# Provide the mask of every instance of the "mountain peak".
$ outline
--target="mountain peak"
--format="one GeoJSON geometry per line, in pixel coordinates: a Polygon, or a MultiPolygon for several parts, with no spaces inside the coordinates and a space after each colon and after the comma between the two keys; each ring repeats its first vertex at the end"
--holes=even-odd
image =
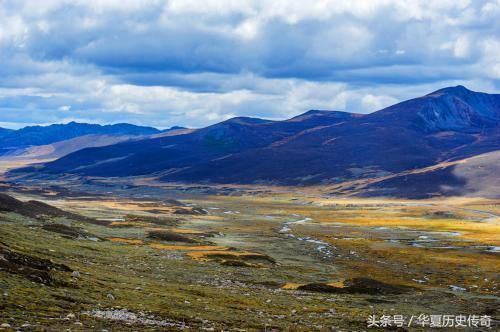
{"type": "Polygon", "coordinates": [[[446,87],[433,92],[428,95],[443,94],[447,94],[456,95],[460,96],[470,94],[476,92],[469,89],[462,85],[459,85],[451,87],[446,87]]]}
{"type": "Polygon", "coordinates": [[[290,119],[285,120],[289,122],[312,121],[320,121],[323,119],[327,121],[335,120],[339,120],[350,118],[357,116],[357,114],[346,112],[341,111],[323,110],[310,110],[298,115],[290,119]]]}
{"type": "Polygon", "coordinates": [[[485,128],[497,126],[500,119],[498,95],[493,95],[472,91],[461,85],[453,87],[449,87],[438,90],[426,96],[422,99],[424,103],[420,105],[421,109],[417,113],[426,124],[427,129],[434,130],[482,130],[485,128]]]}
{"type": "Polygon", "coordinates": [[[313,109],[299,115],[297,116],[302,116],[319,115],[327,114],[334,111],[326,110],[319,110],[313,109]]]}
{"type": "Polygon", "coordinates": [[[230,123],[237,124],[242,124],[246,125],[251,124],[260,124],[273,121],[259,118],[241,116],[238,117],[234,117],[229,119],[222,122],[220,123],[225,124],[232,124],[230,123]]]}

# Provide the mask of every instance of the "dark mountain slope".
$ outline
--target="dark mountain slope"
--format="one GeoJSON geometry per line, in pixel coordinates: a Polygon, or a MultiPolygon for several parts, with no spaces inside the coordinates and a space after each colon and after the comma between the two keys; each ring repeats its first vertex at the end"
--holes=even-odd
{"type": "Polygon", "coordinates": [[[500,122],[500,104],[499,95],[489,94],[471,91],[462,86],[457,86],[441,89],[422,97],[413,99],[394,105],[370,115],[370,122],[384,122],[397,123],[416,130],[427,133],[442,131],[453,131],[470,133],[473,132],[479,132],[484,129],[496,127],[500,122]]]}
{"type": "Polygon", "coordinates": [[[183,169],[190,168],[246,151],[268,146],[273,143],[294,135],[320,122],[326,125],[338,123],[353,117],[351,113],[339,112],[328,112],[324,113],[312,113],[302,119],[296,118],[286,121],[272,121],[241,117],[231,119],[190,133],[144,140],[137,142],[127,142],[102,148],[85,149],[69,155],[46,165],[41,171],[53,173],[73,173],[85,175],[110,176],[140,175],[163,171],[179,171],[183,169]]]}
{"type": "Polygon", "coordinates": [[[4,193],[0,193],[0,212],[13,212],[21,215],[30,217],[34,218],[38,218],[43,216],[54,217],[65,217],[81,221],[86,221],[90,219],[73,213],[67,212],[55,207],[44,203],[39,201],[32,200],[24,202],[17,199],[4,193]]]}
{"type": "Polygon", "coordinates": [[[164,181],[208,182],[219,183],[267,183],[297,185],[339,183],[347,180],[378,177],[430,166],[448,160],[460,159],[500,149],[500,95],[473,92],[461,86],[439,90],[425,96],[400,103],[368,115],[356,115],[342,112],[310,111],[299,116],[285,121],[270,121],[247,118],[236,118],[181,135],[118,144],[106,147],[79,151],[44,166],[38,171],[46,173],[68,173],[99,176],[122,176],[161,173],[164,181]]]}
{"type": "Polygon", "coordinates": [[[408,174],[403,174],[380,181],[376,181],[362,188],[360,192],[362,196],[400,196],[416,199],[442,195],[455,196],[466,196],[487,197],[494,198],[499,196],[500,180],[500,150],[478,155],[468,158],[449,163],[449,165],[434,167],[422,172],[411,172],[408,174]]]}
{"type": "Polygon", "coordinates": [[[274,145],[232,156],[205,164],[202,168],[192,168],[165,176],[163,180],[202,181],[208,179],[215,182],[241,182],[270,181],[289,184],[308,184],[326,182],[335,182],[360,177],[368,177],[387,172],[398,172],[409,169],[425,167],[447,159],[462,158],[485,152],[500,149],[499,121],[500,117],[500,96],[473,92],[460,86],[441,90],[428,95],[401,103],[362,117],[356,117],[348,121],[325,127],[318,127],[291,138],[278,146],[274,145]],[[250,159],[253,163],[252,167],[248,167],[250,159]],[[282,170],[282,165],[286,165],[286,172],[282,170]]]}

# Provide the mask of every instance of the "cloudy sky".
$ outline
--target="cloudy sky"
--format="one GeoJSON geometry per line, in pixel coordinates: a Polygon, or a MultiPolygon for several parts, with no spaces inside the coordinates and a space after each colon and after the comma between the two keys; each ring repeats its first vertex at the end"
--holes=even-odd
{"type": "Polygon", "coordinates": [[[320,0],[313,1],[293,0],[164,0],[45,0],[41,1],[1,0],[0,5],[0,126],[15,128],[31,124],[44,124],[77,121],[108,123],[125,122],[162,127],[177,125],[198,127],[240,115],[280,119],[290,117],[310,109],[331,109],[364,113],[371,112],[405,99],[422,95],[446,86],[462,84],[474,90],[499,93],[500,86],[500,0],[368,0],[364,1],[320,0]]]}

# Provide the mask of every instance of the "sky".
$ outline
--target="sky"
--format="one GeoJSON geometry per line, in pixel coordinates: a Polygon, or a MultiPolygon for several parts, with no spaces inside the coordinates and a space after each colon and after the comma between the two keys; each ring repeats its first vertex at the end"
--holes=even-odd
{"type": "Polygon", "coordinates": [[[305,1],[301,0],[168,0],[42,0],[0,0],[0,127],[15,128],[36,124],[65,123],[71,121],[102,123],[126,122],[163,128],[174,126],[201,127],[236,116],[249,116],[273,119],[285,119],[312,109],[339,110],[360,113],[369,113],[401,101],[426,94],[441,88],[461,84],[473,90],[496,93],[500,92],[500,0],[365,0],[352,1],[332,0],[305,1]]]}

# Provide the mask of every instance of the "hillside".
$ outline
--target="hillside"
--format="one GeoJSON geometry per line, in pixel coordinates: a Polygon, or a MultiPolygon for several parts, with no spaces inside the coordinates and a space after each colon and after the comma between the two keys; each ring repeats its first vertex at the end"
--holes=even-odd
{"type": "Polygon", "coordinates": [[[500,151],[496,151],[487,153],[456,161],[437,165],[428,169],[414,171],[396,175],[379,181],[374,181],[358,189],[362,196],[403,196],[409,198],[421,198],[444,195],[451,196],[499,197],[500,179],[497,174],[500,174],[500,151]]]}
{"type": "Polygon", "coordinates": [[[14,150],[0,157],[0,159],[12,160],[23,159],[53,160],[84,148],[105,146],[114,144],[138,137],[131,135],[85,135],[70,139],[56,142],[51,144],[36,146],[31,146],[27,148],[22,148],[14,150]]]}
{"type": "Polygon", "coordinates": [[[473,92],[461,87],[440,90],[422,97],[403,102],[374,113],[359,117],[331,126],[318,126],[303,132],[298,135],[265,147],[230,156],[222,160],[210,161],[201,168],[192,168],[165,176],[164,180],[201,181],[208,179],[212,181],[225,183],[265,181],[275,183],[299,185],[304,184],[333,183],[358,178],[377,176],[388,173],[397,173],[405,170],[425,167],[450,159],[460,159],[486,152],[498,150],[500,146],[500,96],[473,92]],[[287,165],[286,172],[282,170],[282,165],[287,165]],[[253,166],[249,167],[248,161],[253,161],[253,166]]]}
{"type": "Polygon", "coordinates": [[[302,119],[293,119],[286,121],[271,121],[249,118],[235,118],[201,129],[189,133],[143,140],[139,142],[126,142],[102,148],[85,149],[62,158],[52,163],[46,164],[43,169],[36,171],[55,173],[73,173],[85,175],[108,176],[118,176],[141,175],[165,171],[175,172],[180,170],[198,167],[202,168],[207,162],[247,151],[265,147],[292,136],[317,125],[318,121],[325,125],[332,125],[354,117],[352,114],[341,112],[322,112],[307,116],[302,119]]]}
{"type": "MultiPolygon", "coordinates": [[[[424,96],[399,103],[368,115],[351,114],[343,112],[311,111],[286,121],[272,121],[250,118],[235,118],[201,129],[178,135],[143,140],[139,142],[125,142],[105,147],[86,149],[76,152],[36,169],[37,172],[55,174],[76,174],[86,176],[131,176],[155,174],[163,181],[252,184],[309,185],[330,185],[352,180],[393,175],[410,170],[423,168],[447,161],[467,158],[500,149],[500,95],[495,95],[471,91],[462,86],[458,86],[439,90],[424,96]]],[[[398,183],[389,193],[396,196],[404,192],[405,183],[398,183]]],[[[425,195],[431,193],[424,190],[418,191],[425,195]]],[[[455,182],[461,183],[458,177],[455,182]]]]}

